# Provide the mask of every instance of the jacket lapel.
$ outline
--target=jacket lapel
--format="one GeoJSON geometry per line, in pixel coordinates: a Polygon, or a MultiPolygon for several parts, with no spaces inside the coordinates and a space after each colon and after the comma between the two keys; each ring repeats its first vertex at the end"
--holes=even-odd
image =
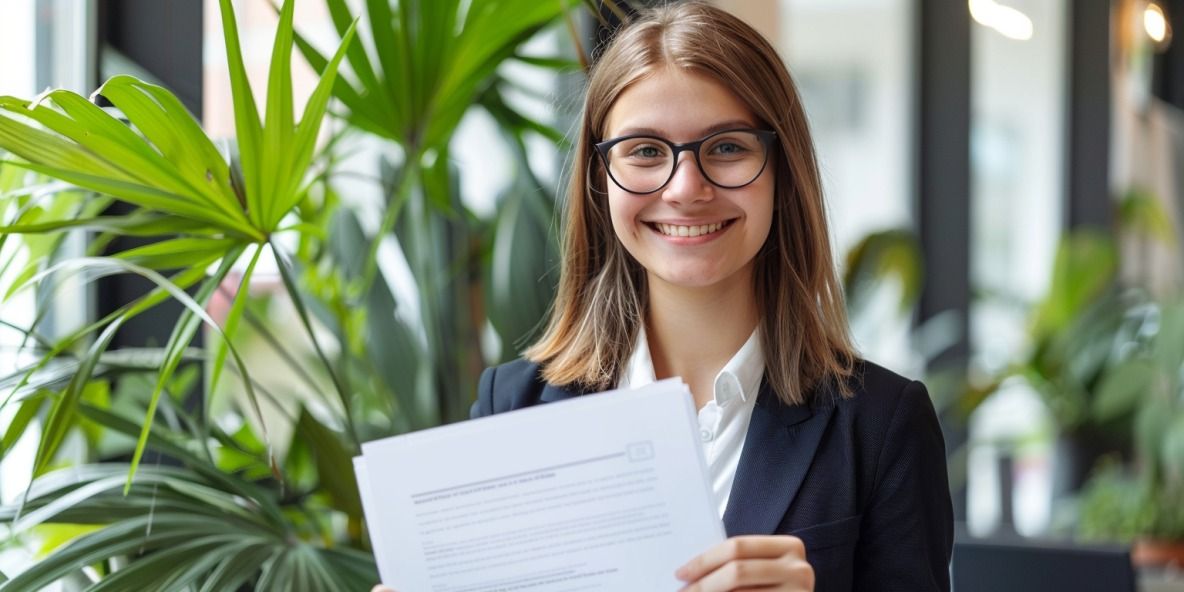
{"type": "Polygon", "coordinates": [[[801,484],[807,472],[834,409],[828,393],[820,393],[811,400],[824,401],[816,409],[806,405],[788,406],[782,403],[767,382],[762,383],[745,441],[723,521],[728,536],[751,534],[774,534],[801,484]]]}

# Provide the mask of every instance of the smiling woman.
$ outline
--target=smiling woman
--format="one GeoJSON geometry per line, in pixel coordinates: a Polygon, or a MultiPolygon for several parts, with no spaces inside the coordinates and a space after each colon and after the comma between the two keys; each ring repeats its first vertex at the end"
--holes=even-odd
{"type": "Polygon", "coordinates": [[[742,101],[713,78],[693,71],[666,67],[636,82],[623,92],[612,109],[606,125],[607,144],[615,144],[604,160],[613,183],[608,186],[608,199],[614,232],[634,260],[647,270],[647,283],[651,292],[681,287],[717,288],[731,293],[730,286],[752,287],[754,258],[769,235],[774,199],[775,171],[766,169],[767,154],[765,138],[772,139],[774,132],[753,129],[758,121],[742,101]],[[672,149],[666,138],[689,142],[683,151],[672,149]],[[641,128],[658,137],[636,135],[641,128]]]}
{"type": "Polygon", "coordinates": [[[563,264],[559,293],[546,332],[523,359],[485,371],[471,415],[477,417],[678,376],[688,384],[696,404],[708,475],[729,540],[689,560],[676,573],[687,591],[762,590],[949,590],[952,515],[941,432],[925,387],[859,358],[851,344],[833,260],[813,142],[794,83],[771,45],[748,25],[709,4],[689,1],[644,12],[618,34],[591,73],[576,149],[565,217],[563,264]]]}

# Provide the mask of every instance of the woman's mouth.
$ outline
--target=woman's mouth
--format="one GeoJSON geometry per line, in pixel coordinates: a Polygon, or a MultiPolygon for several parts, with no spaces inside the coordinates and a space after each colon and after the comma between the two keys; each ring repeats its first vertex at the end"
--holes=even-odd
{"type": "Polygon", "coordinates": [[[672,237],[686,237],[693,238],[712,234],[721,231],[732,223],[734,219],[726,221],[699,225],[682,225],[651,222],[645,223],[650,227],[657,232],[665,236],[672,237]]]}

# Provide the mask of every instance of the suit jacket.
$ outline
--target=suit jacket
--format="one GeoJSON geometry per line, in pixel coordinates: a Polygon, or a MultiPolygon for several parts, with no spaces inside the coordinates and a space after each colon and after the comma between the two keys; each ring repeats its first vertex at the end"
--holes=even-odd
{"type": "MultiPolygon", "coordinates": [[[[762,383],[723,520],[727,535],[788,534],[802,538],[816,576],[816,592],[849,591],[949,591],[949,565],[953,541],[953,515],[947,480],[944,442],[933,406],[924,386],[865,361],[858,368],[851,386],[856,396],[842,400],[833,388],[821,387],[808,398],[808,405],[785,406],[766,381],[762,383]]],[[[580,390],[551,385],[542,380],[538,364],[520,360],[484,371],[471,415],[478,417],[584,395],[580,390]]]]}

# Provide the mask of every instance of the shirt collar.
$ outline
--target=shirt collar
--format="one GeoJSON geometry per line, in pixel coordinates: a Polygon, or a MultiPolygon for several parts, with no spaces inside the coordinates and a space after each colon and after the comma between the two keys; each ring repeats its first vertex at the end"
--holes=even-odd
{"type": "Polygon", "coordinates": [[[759,325],[743,345],[725,365],[715,379],[716,402],[720,405],[726,404],[730,399],[721,400],[721,393],[726,393],[728,389],[721,388],[721,381],[731,381],[739,389],[740,401],[745,402],[754,399],[758,391],[764,372],[765,362],[761,345],[759,325]]]}
{"type": "MultiPolygon", "coordinates": [[[[731,401],[731,396],[738,392],[741,401],[746,403],[756,398],[763,376],[765,363],[760,337],[759,325],[746,341],[714,378],[714,395],[716,404],[722,406],[731,401]],[[732,386],[723,386],[727,382],[732,386]]],[[[639,329],[637,339],[630,357],[627,361],[619,387],[624,388],[634,388],[646,385],[656,380],[644,323],[639,329]]]]}

